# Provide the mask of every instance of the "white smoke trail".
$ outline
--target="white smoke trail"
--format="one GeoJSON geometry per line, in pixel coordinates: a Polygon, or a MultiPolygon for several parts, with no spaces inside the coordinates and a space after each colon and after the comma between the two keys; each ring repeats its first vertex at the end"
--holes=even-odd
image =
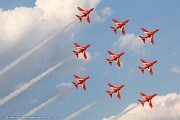
{"type": "Polygon", "coordinates": [[[22,61],[29,57],[29,56],[39,49],[47,43],[51,41],[53,38],[59,34],[60,34],[75,22],[75,19],[74,21],[69,24],[70,25],[65,26],[63,30],[59,31],[51,36],[40,44],[35,47],[28,52],[23,55],[19,58],[7,66],[2,70],[0,72],[0,76],[2,76],[2,75],[10,70],[17,65],[22,61]]]}
{"type": "Polygon", "coordinates": [[[93,106],[97,103],[101,101],[102,99],[102,98],[86,106],[80,110],[72,114],[64,119],[65,120],[71,120],[78,116],[80,114],[93,106]]]}
{"type": "Polygon", "coordinates": [[[117,120],[117,119],[122,117],[122,116],[126,114],[132,110],[139,105],[137,103],[136,105],[129,109],[119,114],[115,117],[114,117],[110,120],[117,120]]]}
{"type": "Polygon", "coordinates": [[[28,88],[32,85],[34,84],[43,78],[47,75],[52,72],[64,63],[67,59],[66,59],[61,62],[50,68],[46,71],[41,74],[35,78],[29,81],[29,82],[22,86],[18,89],[17,89],[13,92],[11,93],[7,96],[0,100],[0,106],[4,105],[5,103],[9,101],[15,97],[28,88]]]}
{"type": "Polygon", "coordinates": [[[51,103],[58,98],[61,94],[59,94],[49,99],[45,102],[41,104],[32,110],[30,111],[26,114],[22,116],[23,117],[17,120],[26,120],[24,119],[29,117],[27,116],[30,116],[34,114],[45,107],[46,106],[51,103]]]}

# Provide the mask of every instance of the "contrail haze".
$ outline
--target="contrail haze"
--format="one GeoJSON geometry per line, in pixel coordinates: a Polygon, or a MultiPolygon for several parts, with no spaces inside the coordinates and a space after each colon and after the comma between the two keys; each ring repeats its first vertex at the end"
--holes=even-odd
{"type": "Polygon", "coordinates": [[[1,76],[5,73],[12,69],[14,67],[19,64],[19,63],[27,58],[36,51],[49,42],[56,36],[59,34],[60,34],[75,22],[75,20],[63,28],[63,30],[61,30],[51,36],[40,44],[35,47],[28,52],[23,55],[19,58],[4,68],[4,69],[0,71],[0,76],[1,76]]]}
{"type": "Polygon", "coordinates": [[[0,106],[4,105],[5,103],[9,101],[15,97],[28,88],[43,78],[47,75],[54,71],[56,69],[64,63],[67,59],[63,60],[62,62],[60,62],[54,66],[50,68],[46,71],[41,74],[35,78],[31,80],[27,83],[22,86],[18,89],[17,89],[13,92],[11,93],[7,96],[0,100],[0,106]]]}
{"type": "Polygon", "coordinates": [[[47,101],[39,105],[40,105],[33,109],[33,110],[29,111],[28,113],[22,116],[23,117],[17,120],[25,120],[25,118],[28,118],[28,116],[30,116],[36,113],[37,112],[42,109],[46,106],[54,101],[53,101],[56,100],[61,94],[59,94],[47,100],[47,101]],[[23,118],[24,117],[24,118],[23,118]]]}
{"type": "Polygon", "coordinates": [[[63,120],[71,120],[78,116],[80,114],[93,106],[97,103],[101,101],[102,99],[102,98],[86,106],[80,110],[76,112],[75,112],[63,120]]]}

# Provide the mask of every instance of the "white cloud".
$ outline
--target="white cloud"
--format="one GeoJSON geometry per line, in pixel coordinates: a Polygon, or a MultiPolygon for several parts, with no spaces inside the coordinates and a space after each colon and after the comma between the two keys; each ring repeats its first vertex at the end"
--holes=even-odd
{"type": "Polygon", "coordinates": [[[177,74],[180,74],[180,68],[178,66],[174,66],[172,67],[171,67],[170,71],[177,74]]]}
{"type": "Polygon", "coordinates": [[[80,6],[85,9],[90,9],[88,8],[95,7],[99,4],[101,0],[88,1],[84,1],[78,0],[76,2],[72,1],[56,0],[36,0],[35,7],[31,8],[23,7],[18,7],[12,10],[4,11],[0,8],[0,20],[1,18],[0,27],[1,27],[0,32],[0,43],[1,53],[5,50],[9,49],[15,45],[20,41],[28,39],[29,44],[36,43],[37,43],[37,40],[48,36],[53,32],[63,28],[64,26],[77,19],[75,15],[78,14],[82,14],[78,11],[77,6],[80,6]]]}
{"type": "MultiPolygon", "coordinates": [[[[66,57],[71,55],[71,50],[74,48],[73,43],[76,32],[80,32],[80,28],[82,29],[85,24],[81,24],[75,15],[77,14],[81,14],[77,8],[79,6],[85,9],[90,9],[91,7],[95,7],[95,10],[91,13],[93,13],[97,10],[96,7],[102,0],[95,0],[91,1],[83,0],[72,1],[56,0],[36,0],[35,6],[32,8],[22,7],[18,7],[12,10],[4,11],[0,8],[0,20],[1,18],[0,27],[0,56],[2,60],[0,64],[0,68],[1,70],[10,64],[17,59],[22,55],[29,51],[33,48],[41,43],[52,35],[63,29],[69,24],[75,20],[77,21],[73,24],[60,35],[56,36],[52,41],[45,45],[34,54],[29,57],[24,62],[24,64],[18,64],[14,73],[13,71],[11,75],[15,80],[15,76],[18,76],[16,81],[23,82],[19,80],[24,80],[27,73],[28,73],[30,79],[38,68],[47,69],[48,65],[56,64],[59,60],[63,59],[66,57]],[[19,75],[20,76],[24,77],[24,78],[18,79],[19,75]]],[[[9,80],[12,80],[9,75],[9,79],[4,79],[4,84],[8,84],[9,80]]],[[[76,66],[74,59],[70,61],[75,63],[67,69],[71,70],[72,67],[76,66]]],[[[84,66],[84,62],[79,63],[78,62],[79,68],[84,66]]],[[[87,55],[91,58],[90,54],[87,55]]]]}
{"type": "Polygon", "coordinates": [[[121,36],[120,37],[117,41],[116,41],[114,45],[119,47],[119,49],[124,48],[129,48],[133,51],[137,53],[145,53],[145,50],[143,48],[144,44],[140,38],[134,34],[126,34],[121,36]]]}
{"type": "Polygon", "coordinates": [[[107,7],[104,8],[100,11],[102,11],[102,15],[105,16],[111,16],[113,11],[112,10],[111,8],[107,7]]]}
{"type": "Polygon", "coordinates": [[[98,14],[96,13],[94,20],[95,19],[94,21],[97,22],[104,22],[108,17],[112,15],[112,9],[108,7],[106,7],[97,12],[100,13],[98,14]]]}
{"type": "MultiPolygon", "coordinates": [[[[125,114],[121,117],[116,120],[150,120],[179,120],[180,118],[180,94],[175,93],[171,93],[164,96],[157,96],[152,100],[153,106],[153,108],[150,108],[148,104],[146,102],[145,107],[142,107],[141,104],[140,104],[130,111],[125,114]]],[[[103,120],[111,120],[113,118],[112,116],[108,118],[104,118],[103,120]]],[[[125,109],[126,110],[130,108],[131,108],[132,104],[125,109]]],[[[133,105],[134,107],[134,104],[133,105]]]]}
{"type": "Polygon", "coordinates": [[[59,91],[57,92],[61,94],[61,97],[58,99],[62,101],[68,100],[66,99],[73,93],[74,89],[74,87],[72,83],[71,82],[65,83],[63,82],[59,84],[56,86],[56,89],[59,91]]]}

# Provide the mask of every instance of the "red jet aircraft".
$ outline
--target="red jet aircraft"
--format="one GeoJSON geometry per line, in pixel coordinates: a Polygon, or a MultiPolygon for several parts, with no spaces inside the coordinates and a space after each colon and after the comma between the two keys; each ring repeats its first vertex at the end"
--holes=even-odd
{"type": "Polygon", "coordinates": [[[152,103],[151,99],[152,101],[152,98],[156,96],[158,94],[154,94],[150,96],[148,96],[145,94],[141,92],[139,93],[143,96],[141,97],[144,97],[144,100],[138,100],[142,105],[144,108],[144,103],[147,102],[149,102],[149,106],[152,108],[153,107],[152,103]]]}
{"type": "Polygon", "coordinates": [[[149,37],[152,44],[154,44],[154,40],[153,35],[160,29],[157,29],[153,31],[149,31],[144,28],[141,28],[142,30],[146,35],[147,36],[139,36],[143,41],[145,44],[145,39],[149,37]]]}
{"type": "Polygon", "coordinates": [[[117,97],[120,99],[121,98],[120,93],[119,91],[121,91],[119,90],[125,86],[123,83],[121,86],[118,86],[116,87],[109,83],[108,84],[109,86],[112,90],[112,92],[108,91],[106,91],[110,96],[110,98],[112,98],[112,94],[115,93],[116,93],[117,97]]]}
{"type": "Polygon", "coordinates": [[[81,84],[83,89],[86,90],[86,88],[85,81],[89,78],[91,77],[89,76],[84,77],[86,78],[80,78],[79,76],[75,75],[74,76],[77,80],[79,82],[72,82],[76,88],[77,89],[78,89],[78,85],[81,84]]]}
{"type": "Polygon", "coordinates": [[[94,8],[92,8],[88,10],[83,10],[82,8],[78,7],[77,7],[82,14],[81,16],[77,15],[76,15],[79,19],[81,23],[82,21],[82,17],[85,17],[87,20],[89,24],[90,22],[90,17],[89,16],[90,12],[94,10],[94,8]]]}
{"type": "Polygon", "coordinates": [[[141,61],[144,65],[144,67],[142,67],[138,66],[138,67],[142,72],[143,75],[144,73],[144,69],[148,69],[149,73],[152,75],[153,75],[153,71],[152,68],[153,64],[154,64],[158,61],[156,60],[152,61],[154,62],[146,62],[145,60],[141,59],[140,58],[141,61]]]}
{"type": "Polygon", "coordinates": [[[113,19],[112,19],[115,23],[117,26],[116,27],[110,26],[116,35],[116,30],[119,28],[121,31],[124,36],[125,34],[124,25],[130,20],[126,20],[122,22],[117,21],[119,20],[113,19]]]}
{"type": "Polygon", "coordinates": [[[113,59],[106,59],[110,64],[111,67],[112,65],[112,61],[116,60],[117,65],[120,67],[120,57],[125,53],[123,52],[119,53],[121,54],[114,54],[113,52],[109,51],[107,51],[110,55],[112,58],[113,59]]]}
{"type": "Polygon", "coordinates": [[[91,45],[89,44],[85,46],[80,46],[79,44],[75,43],[73,44],[77,47],[78,51],[74,51],[73,49],[73,51],[77,58],[78,58],[78,54],[82,52],[85,59],[87,59],[87,56],[85,50],[91,45]]]}

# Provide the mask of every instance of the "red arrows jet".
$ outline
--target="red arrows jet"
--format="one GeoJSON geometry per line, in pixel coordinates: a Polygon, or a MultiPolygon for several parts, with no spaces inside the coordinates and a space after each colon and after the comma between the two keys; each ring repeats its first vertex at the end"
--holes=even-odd
{"type": "Polygon", "coordinates": [[[83,89],[86,90],[86,88],[85,81],[89,78],[91,77],[89,76],[84,77],[86,78],[80,78],[79,76],[75,75],[74,76],[77,80],[79,82],[72,82],[76,88],[77,89],[78,89],[78,85],[81,84],[83,89]]]}
{"type": "Polygon", "coordinates": [[[73,44],[77,47],[78,51],[74,51],[73,49],[73,51],[77,58],[78,58],[78,54],[82,52],[83,55],[86,60],[87,58],[87,56],[85,50],[91,45],[89,44],[85,46],[80,46],[79,44],[75,43],[73,44]]]}
{"type": "Polygon", "coordinates": [[[110,96],[110,98],[112,98],[112,94],[115,93],[116,93],[117,97],[120,99],[121,98],[120,93],[119,91],[121,91],[119,90],[125,86],[123,83],[121,86],[116,87],[113,85],[109,83],[108,84],[109,86],[112,90],[112,92],[108,91],[106,91],[110,96]]]}
{"type": "Polygon", "coordinates": [[[112,20],[114,21],[117,26],[116,27],[110,26],[116,35],[116,30],[119,28],[124,36],[125,34],[124,25],[130,20],[126,20],[122,22],[120,22],[117,20],[113,18],[112,20]]]}
{"type": "Polygon", "coordinates": [[[149,73],[152,75],[153,75],[153,71],[152,68],[153,64],[154,64],[158,61],[156,60],[152,61],[154,62],[146,62],[145,60],[141,59],[140,58],[141,61],[144,65],[144,67],[142,67],[138,66],[138,67],[142,72],[143,75],[144,73],[144,69],[148,69],[149,73]]]}
{"type": "Polygon", "coordinates": [[[93,8],[92,8],[88,10],[83,10],[82,8],[78,7],[77,7],[82,14],[81,16],[77,15],[76,15],[79,19],[81,23],[82,21],[82,17],[85,17],[87,20],[89,24],[90,22],[90,17],[89,16],[90,12],[91,12],[95,9],[93,8]]]}
{"type": "Polygon", "coordinates": [[[141,28],[142,30],[146,35],[147,36],[139,36],[143,41],[145,44],[145,39],[149,37],[152,44],[154,44],[154,40],[153,35],[160,29],[157,29],[153,31],[149,31],[144,28],[141,28]]]}
{"type": "Polygon", "coordinates": [[[113,52],[109,51],[107,51],[110,55],[112,58],[113,59],[106,59],[110,64],[111,67],[112,65],[112,61],[116,60],[117,65],[120,67],[120,57],[125,53],[123,52],[119,53],[121,54],[114,54],[113,52]]]}
{"type": "Polygon", "coordinates": [[[143,96],[141,97],[144,97],[144,100],[138,100],[142,105],[144,108],[144,103],[147,102],[149,102],[149,106],[152,108],[153,107],[152,103],[151,99],[152,101],[152,98],[156,96],[158,94],[154,94],[150,96],[148,96],[145,94],[141,92],[139,93],[143,96]]]}

